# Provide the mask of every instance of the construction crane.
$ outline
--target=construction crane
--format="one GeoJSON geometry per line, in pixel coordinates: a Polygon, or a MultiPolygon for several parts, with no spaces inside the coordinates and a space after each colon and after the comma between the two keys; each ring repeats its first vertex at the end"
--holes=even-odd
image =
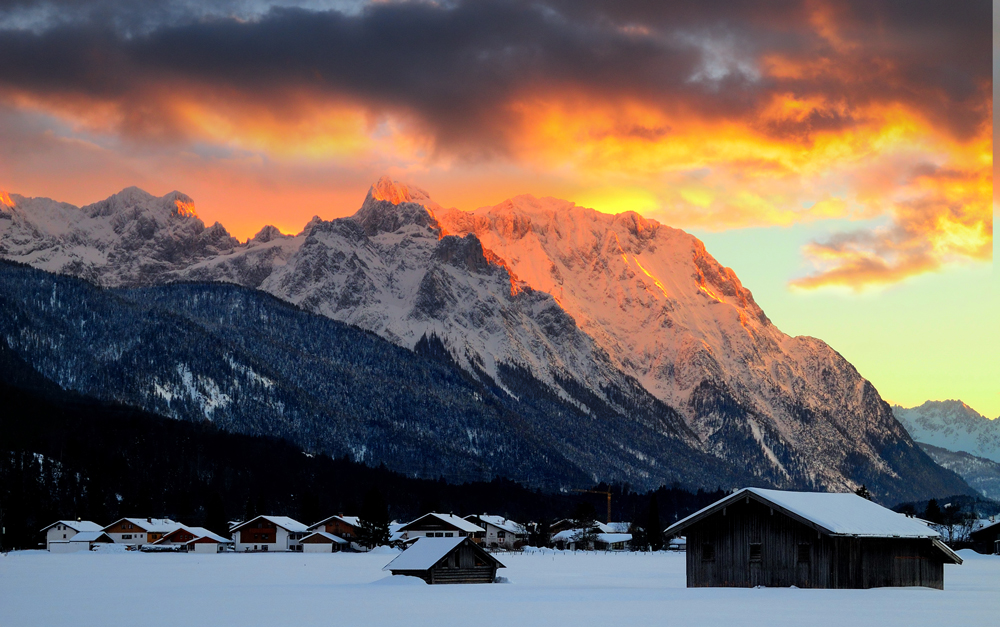
{"type": "Polygon", "coordinates": [[[599,494],[606,496],[607,514],[606,523],[610,524],[611,520],[611,497],[612,495],[610,491],[589,490],[585,489],[570,489],[574,492],[599,494]]]}

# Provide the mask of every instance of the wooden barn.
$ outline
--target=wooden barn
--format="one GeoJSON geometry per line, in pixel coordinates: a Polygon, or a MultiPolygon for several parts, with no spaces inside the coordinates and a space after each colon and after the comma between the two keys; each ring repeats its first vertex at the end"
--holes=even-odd
{"type": "Polygon", "coordinates": [[[421,537],[402,553],[383,568],[395,575],[403,575],[419,577],[429,584],[464,583],[491,583],[495,581],[497,568],[506,568],[502,563],[479,546],[468,537],[439,538],[435,537],[421,537]]]}
{"type": "Polygon", "coordinates": [[[973,544],[973,547],[977,552],[985,554],[995,554],[1000,555],[1000,521],[997,521],[970,533],[973,544]]]}
{"type": "Polygon", "coordinates": [[[919,521],[891,511],[852,493],[841,494],[782,491],[746,487],[670,526],[665,532],[668,537],[686,535],[687,587],[739,587],[864,588],[895,586],[919,586],[944,589],[944,564],[961,564],[962,560],[939,540],[939,534],[919,521]]]}

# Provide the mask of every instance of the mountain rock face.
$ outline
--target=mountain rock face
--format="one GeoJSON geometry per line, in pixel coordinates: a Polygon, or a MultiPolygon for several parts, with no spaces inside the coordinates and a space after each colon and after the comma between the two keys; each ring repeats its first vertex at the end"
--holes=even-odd
{"type": "MultiPolygon", "coordinates": [[[[939,468],[916,446],[873,387],[847,361],[819,339],[787,336],[773,325],[732,271],[717,263],[696,238],[633,213],[607,215],[560,200],[522,196],[469,213],[441,208],[424,191],[382,178],[371,189],[355,216],[329,221],[314,219],[295,237],[267,228],[243,245],[228,239],[211,247],[200,244],[207,230],[193,217],[169,212],[170,197],[142,201],[167,208],[148,232],[148,246],[109,237],[101,285],[155,285],[176,280],[225,281],[260,289],[313,313],[369,330],[404,348],[432,351],[455,363],[475,381],[513,399],[545,393],[589,418],[585,428],[601,430],[617,444],[634,485],[655,480],[649,470],[671,461],[632,446],[621,429],[642,428],[712,458],[753,482],[778,487],[845,490],[865,484],[885,501],[969,491],[956,476],[939,468]],[[161,241],[173,238],[187,256],[163,254],[161,241]],[[144,251],[128,257],[120,249],[144,251]]],[[[85,257],[78,242],[94,239],[82,234],[68,239],[41,228],[35,240],[0,224],[0,254],[49,270],[93,278],[88,266],[64,260],[85,257]]],[[[16,197],[8,213],[30,215],[29,203],[57,203],[16,197]]],[[[605,469],[595,465],[587,470],[595,478],[605,477],[605,469]]]]}
{"type": "Polygon", "coordinates": [[[963,452],[957,452],[923,443],[918,443],[921,448],[939,465],[960,475],[968,484],[987,498],[1000,502],[1000,463],[963,452]]]}
{"type": "Polygon", "coordinates": [[[956,452],[963,452],[1000,463],[1000,419],[992,420],[983,416],[960,400],[947,400],[945,401],[928,401],[917,407],[907,408],[896,405],[892,407],[894,414],[915,441],[956,452]]]}

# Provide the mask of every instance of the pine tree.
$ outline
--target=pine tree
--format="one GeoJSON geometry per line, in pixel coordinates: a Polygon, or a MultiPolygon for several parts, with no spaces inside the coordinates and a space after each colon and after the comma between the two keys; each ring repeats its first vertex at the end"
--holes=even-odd
{"type": "Polygon", "coordinates": [[[636,514],[629,527],[629,532],[632,537],[630,544],[633,550],[641,551],[645,551],[649,549],[649,544],[645,529],[648,516],[647,512],[643,512],[636,514]]]}
{"type": "Polygon", "coordinates": [[[598,532],[598,528],[596,524],[596,511],[592,505],[588,503],[579,503],[570,518],[573,528],[577,530],[573,537],[576,548],[588,550],[593,548],[598,532]]]}
{"type": "Polygon", "coordinates": [[[370,549],[379,546],[388,544],[390,537],[388,507],[382,494],[378,489],[373,487],[365,494],[359,514],[359,543],[370,549]]]}
{"type": "Polygon", "coordinates": [[[923,516],[925,520],[933,523],[940,524],[943,520],[943,513],[936,499],[930,499],[927,505],[923,516]]]}
{"type": "Polygon", "coordinates": [[[870,501],[874,498],[863,483],[860,487],[855,490],[855,494],[870,501]]]}
{"type": "Polygon", "coordinates": [[[660,521],[658,504],[655,493],[651,495],[648,511],[646,529],[647,540],[652,551],[658,551],[663,549],[663,529],[660,521]]]}

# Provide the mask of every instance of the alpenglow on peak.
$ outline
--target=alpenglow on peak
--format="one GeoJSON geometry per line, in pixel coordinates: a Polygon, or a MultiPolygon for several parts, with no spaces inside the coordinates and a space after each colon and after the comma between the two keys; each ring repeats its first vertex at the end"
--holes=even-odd
{"type": "Polygon", "coordinates": [[[407,202],[413,202],[423,204],[430,202],[430,198],[428,193],[422,189],[404,184],[397,181],[393,181],[389,176],[383,175],[376,183],[371,186],[368,196],[374,200],[379,200],[389,202],[396,205],[407,202]]]}

